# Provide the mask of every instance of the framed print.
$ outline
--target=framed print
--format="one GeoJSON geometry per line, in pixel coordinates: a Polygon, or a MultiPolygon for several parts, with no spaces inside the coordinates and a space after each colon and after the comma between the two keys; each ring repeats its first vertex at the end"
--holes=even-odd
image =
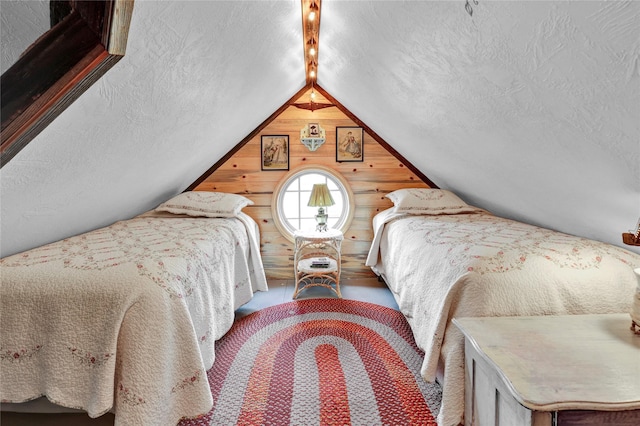
{"type": "Polygon", "coordinates": [[[363,127],[336,127],[336,162],[362,162],[364,157],[363,147],[364,149],[363,131],[363,127]]]}
{"type": "Polygon", "coordinates": [[[318,123],[309,123],[308,125],[309,133],[309,137],[319,137],[320,133],[319,127],[320,129],[320,127],[318,123]]]}
{"type": "Polygon", "coordinates": [[[263,135],[261,138],[261,170],[289,170],[289,135],[263,135]]]}

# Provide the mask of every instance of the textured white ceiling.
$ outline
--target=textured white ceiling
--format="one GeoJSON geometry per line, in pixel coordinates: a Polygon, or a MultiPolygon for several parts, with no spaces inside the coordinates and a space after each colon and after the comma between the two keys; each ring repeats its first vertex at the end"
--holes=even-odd
{"type": "MultiPolygon", "coordinates": [[[[465,12],[464,1],[323,1],[318,83],[441,187],[453,190],[472,203],[501,215],[620,245],[621,233],[634,226],[640,212],[640,2],[562,1],[479,1],[472,18],[465,12]]],[[[3,256],[141,213],[184,189],[305,84],[299,1],[136,1],[126,57],[0,171],[3,256]]]]}
{"type": "Polygon", "coordinates": [[[319,83],[440,186],[453,189],[469,201],[503,215],[589,237],[621,244],[620,233],[632,227],[640,214],[640,2],[560,1],[479,1],[471,18],[464,10],[464,1],[356,2],[326,2],[323,7],[319,83]]]}

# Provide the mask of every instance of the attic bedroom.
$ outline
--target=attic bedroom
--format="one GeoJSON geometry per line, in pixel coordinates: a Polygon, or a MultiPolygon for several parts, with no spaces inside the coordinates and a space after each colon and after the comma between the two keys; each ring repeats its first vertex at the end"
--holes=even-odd
{"type": "Polygon", "coordinates": [[[639,424],[640,413],[640,101],[640,3],[633,1],[394,1],[290,0],[238,1],[113,0],[97,1],[1,0],[0,7],[2,94],[2,143],[0,155],[0,419],[3,424],[424,424],[428,425],[639,424]]]}

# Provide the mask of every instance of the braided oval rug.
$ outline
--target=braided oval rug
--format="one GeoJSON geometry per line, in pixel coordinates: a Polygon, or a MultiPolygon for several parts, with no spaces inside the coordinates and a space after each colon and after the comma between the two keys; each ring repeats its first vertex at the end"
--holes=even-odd
{"type": "Polygon", "coordinates": [[[436,384],[426,383],[419,375],[423,354],[416,346],[409,326],[400,312],[389,308],[364,302],[340,299],[305,299],[274,306],[253,313],[236,321],[230,331],[216,343],[216,360],[208,375],[214,402],[213,409],[206,415],[193,419],[184,419],[179,426],[206,425],[436,425],[435,419],[440,402],[441,388],[436,384]]]}

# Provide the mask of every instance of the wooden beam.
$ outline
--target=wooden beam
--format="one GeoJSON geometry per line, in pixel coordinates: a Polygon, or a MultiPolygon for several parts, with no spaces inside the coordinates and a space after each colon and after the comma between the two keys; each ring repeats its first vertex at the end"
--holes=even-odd
{"type": "Polygon", "coordinates": [[[301,0],[303,40],[303,52],[305,63],[305,72],[307,84],[311,84],[317,81],[318,65],[320,28],[321,6],[321,0],[301,0]]]}
{"type": "Polygon", "coordinates": [[[110,19],[107,27],[109,30],[108,41],[106,45],[109,54],[123,56],[125,55],[131,19],[133,12],[134,0],[114,0],[112,13],[109,15],[110,19]]]}
{"type": "Polygon", "coordinates": [[[76,99],[121,59],[124,53],[134,0],[111,0],[89,1],[73,0],[71,13],[59,22],[32,45],[17,62],[2,75],[0,82],[2,87],[1,104],[0,168],[10,160],[76,99]],[[114,55],[104,46],[113,45],[114,55]],[[112,37],[117,41],[111,44],[112,37]]]}

